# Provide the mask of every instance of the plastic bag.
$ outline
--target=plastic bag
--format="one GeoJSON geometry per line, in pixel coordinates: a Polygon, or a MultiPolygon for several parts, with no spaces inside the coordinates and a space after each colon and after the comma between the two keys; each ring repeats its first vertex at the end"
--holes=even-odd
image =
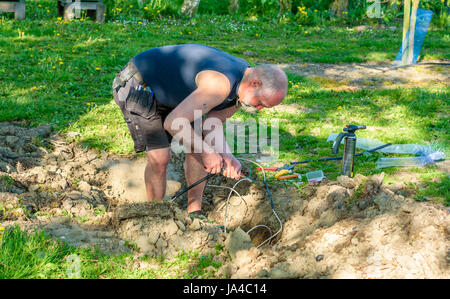
{"type": "Polygon", "coordinates": [[[425,166],[426,164],[430,164],[440,160],[445,157],[444,153],[438,151],[427,155],[423,155],[418,157],[408,157],[386,158],[380,158],[377,162],[377,169],[381,168],[397,166],[412,167],[416,166],[417,167],[425,166]]]}

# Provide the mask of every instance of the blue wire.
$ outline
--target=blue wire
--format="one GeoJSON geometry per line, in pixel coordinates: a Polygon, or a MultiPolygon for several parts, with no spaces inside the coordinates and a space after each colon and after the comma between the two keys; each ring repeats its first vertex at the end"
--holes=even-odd
{"type": "Polygon", "coordinates": [[[265,179],[264,182],[266,189],[268,195],[270,199],[270,202],[272,210],[274,210],[274,206],[272,197],[268,187],[268,185],[265,179]]]}
{"type": "MultiPolygon", "coordinates": [[[[264,181],[263,181],[266,188],[267,193],[269,197],[272,210],[274,210],[274,206],[273,201],[271,194],[269,190],[268,184],[267,183],[265,178],[264,181]]],[[[249,167],[249,175],[247,176],[243,176],[247,179],[248,179],[254,183],[257,183],[257,181],[251,178],[250,179],[251,173],[251,167],[249,167]]]]}

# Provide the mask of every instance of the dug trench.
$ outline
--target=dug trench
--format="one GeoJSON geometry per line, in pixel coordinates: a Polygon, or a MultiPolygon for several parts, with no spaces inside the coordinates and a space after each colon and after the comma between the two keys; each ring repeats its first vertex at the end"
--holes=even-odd
{"type": "MultiPolygon", "coordinates": [[[[144,158],[119,156],[84,148],[72,141],[53,132],[49,126],[29,128],[20,123],[0,123],[0,206],[1,225],[5,227],[16,225],[27,231],[42,230],[72,246],[95,247],[109,254],[137,251],[141,255],[173,257],[181,251],[196,251],[203,255],[213,254],[215,260],[223,264],[214,275],[223,278],[450,278],[450,219],[448,210],[435,203],[414,201],[408,193],[404,184],[383,185],[383,174],[366,177],[358,175],[354,178],[343,177],[303,187],[299,192],[296,187],[270,186],[274,206],[272,210],[264,185],[261,181],[240,183],[235,189],[242,197],[233,193],[226,205],[230,189],[206,186],[203,207],[208,216],[208,221],[191,220],[186,213],[186,197],[182,196],[176,200],[153,204],[146,200],[143,178],[144,158]],[[223,232],[225,209],[227,213],[226,225],[227,233],[223,232]]],[[[169,168],[167,193],[169,197],[185,185],[183,171],[183,155],[174,155],[169,168]]],[[[215,175],[207,184],[231,188],[236,181],[215,175]]]]}

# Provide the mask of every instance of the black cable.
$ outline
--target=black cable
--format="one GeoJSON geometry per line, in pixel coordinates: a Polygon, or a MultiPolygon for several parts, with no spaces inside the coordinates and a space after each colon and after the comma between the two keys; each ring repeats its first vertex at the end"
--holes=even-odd
{"type": "Polygon", "coordinates": [[[183,189],[178,192],[173,196],[169,199],[172,201],[189,190],[206,180],[217,174],[208,173],[206,176],[199,180],[195,182],[189,186],[183,189]]]}

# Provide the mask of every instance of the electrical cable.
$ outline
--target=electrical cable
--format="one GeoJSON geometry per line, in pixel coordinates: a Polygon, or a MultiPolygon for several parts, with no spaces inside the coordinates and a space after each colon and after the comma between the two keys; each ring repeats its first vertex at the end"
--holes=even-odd
{"type": "MultiPolygon", "coordinates": [[[[246,207],[244,215],[241,219],[239,226],[241,225],[243,220],[247,214],[248,210],[248,206],[246,202],[243,198],[235,189],[238,184],[244,181],[248,181],[252,183],[256,182],[249,177],[245,177],[237,181],[232,187],[213,185],[205,185],[211,187],[230,189],[230,192],[224,205],[223,205],[218,209],[221,210],[225,204],[224,227],[224,231],[226,235],[226,227],[228,211],[229,201],[233,192],[237,194],[241,201],[237,204],[231,204],[234,206],[240,205],[243,201],[246,207]]],[[[274,209],[273,199],[270,192],[266,179],[265,171],[261,165],[251,160],[246,159],[242,158],[237,158],[240,160],[250,162],[256,165],[262,169],[266,191],[269,197],[272,211],[280,224],[280,228],[277,233],[273,234],[269,226],[263,225],[257,225],[248,230],[247,233],[249,233],[255,229],[262,227],[268,229],[271,236],[265,240],[255,248],[258,248],[264,244],[268,242],[281,232],[283,226],[281,221],[274,209]]],[[[183,189],[178,192],[167,201],[171,202],[173,201],[178,197],[197,185],[211,177],[215,175],[215,174],[208,173],[205,177],[199,180],[187,187],[183,189]]],[[[251,175],[251,169],[250,167],[249,176],[251,175]]]]}
{"type": "MultiPolygon", "coordinates": [[[[279,222],[280,226],[279,230],[274,234],[272,235],[256,247],[257,248],[261,247],[264,244],[270,241],[271,240],[281,232],[283,228],[282,222],[275,211],[273,201],[266,179],[266,177],[264,169],[261,165],[251,160],[250,160],[243,158],[238,158],[238,160],[246,161],[254,164],[258,166],[262,170],[264,179],[263,181],[266,188],[267,193],[269,197],[272,210],[273,213],[276,218],[279,222]]],[[[257,225],[246,232],[248,233],[254,229],[258,227],[267,227],[271,234],[271,231],[269,227],[262,225],[257,225]]]]}
{"type": "Polygon", "coordinates": [[[244,181],[248,181],[252,182],[252,181],[246,178],[244,178],[235,183],[236,184],[232,187],[221,186],[215,185],[206,185],[212,187],[231,189],[229,190],[231,190],[228,196],[225,204],[220,207],[219,210],[223,208],[224,205],[226,206],[224,220],[224,231],[226,234],[226,227],[228,208],[228,204],[232,193],[234,192],[238,195],[241,200],[242,201],[238,204],[232,206],[236,206],[243,202],[244,202],[246,206],[246,210],[243,217],[242,216],[241,221],[239,225],[239,227],[246,215],[248,210],[248,206],[246,202],[240,194],[234,189],[240,182],[244,181]]]}

